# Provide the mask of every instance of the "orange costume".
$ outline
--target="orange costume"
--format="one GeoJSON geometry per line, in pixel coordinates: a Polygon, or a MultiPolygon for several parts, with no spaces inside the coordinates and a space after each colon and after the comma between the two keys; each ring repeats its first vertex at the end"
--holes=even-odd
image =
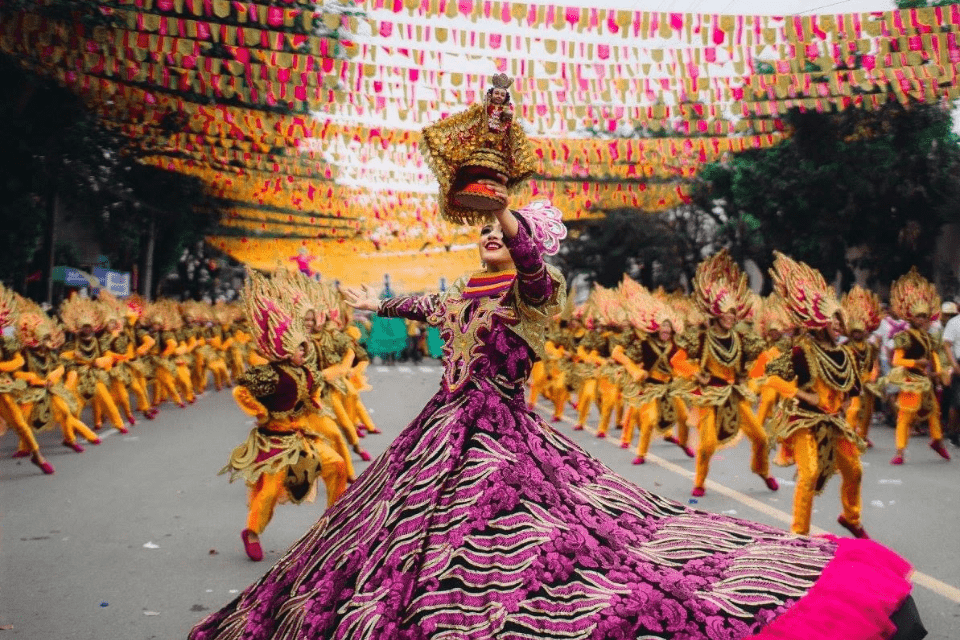
{"type": "Polygon", "coordinates": [[[250,275],[243,294],[243,300],[259,351],[269,360],[268,364],[253,367],[239,378],[234,397],[241,409],[256,418],[257,424],[243,444],[234,449],[229,462],[220,473],[230,473],[230,481],[242,476],[249,488],[249,507],[246,527],[241,534],[246,553],[251,560],[258,561],[264,556],[258,539],[271,520],[277,504],[288,500],[296,504],[314,500],[316,480],[322,478],[326,486],[329,507],[346,489],[346,469],[343,461],[310,426],[308,416],[317,406],[319,371],[304,365],[307,335],[301,319],[293,308],[293,296],[286,295],[283,288],[262,276],[250,275]]]}
{"type": "Polygon", "coordinates": [[[752,411],[751,404],[755,398],[743,382],[749,370],[748,365],[758,357],[763,348],[762,341],[752,333],[734,329],[735,323],[747,315],[753,302],[747,286],[746,276],[724,250],[698,265],[694,283],[694,294],[699,307],[711,318],[709,327],[685,332],[677,341],[678,351],[670,360],[674,371],[692,381],[677,394],[699,410],[698,424],[699,438],[693,496],[703,496],[711,458],[718,447],[733,443],[740,430],[751,440],[752,449],[751,470],[763,479],[769,490],[778,490],[778,483],[769,474],[769,446],[767,437],[752,411]]]}
{"type": "Polygon", "coordinates": [[[841,473],[841,502],[843,511],[837,521],[857,537],[868,537],[861,524],[861,496],[862,468],[859,455],[867,446],[846,421],[844,406],[847,399],[860,393],[862,386],[855,358],[850,350],[836,343],[840,335],[841,307],[820,273],[805,264],[796,262],[778,252],[773,271],[775,287],[788,306],[796,322],[807,329],[791,350],[767,366],[768,383],[789,399],[776,426],[777,435],[797,464],[797,481],[794,496],[792,532],[805,535],[809,533],[814,496],[821,493],[832,474],[841,473]]]}
{"type": "Polygon", "coordinates": [[[897,398],[898,410],[896,428],[897,452],[890,464],[903,465],[911,425],[917,420],[926,420],[929,426],[931,442],[930,447],[944,459],[950,460],[950,456],[943,445],[940,408],[935,391],[935,382],[942,373],[942,365],[938,356],[939,345],[928,331],[928,323],[939,314],[940,300],[934,285],[925,279],[914,268],[892,284],[890,298],[893,313],[910,321],[910,328],[894,336],[894,350],[891,362],[894,368],[886,378],[887,383],[898,386],[900,390],[897,398]]]}

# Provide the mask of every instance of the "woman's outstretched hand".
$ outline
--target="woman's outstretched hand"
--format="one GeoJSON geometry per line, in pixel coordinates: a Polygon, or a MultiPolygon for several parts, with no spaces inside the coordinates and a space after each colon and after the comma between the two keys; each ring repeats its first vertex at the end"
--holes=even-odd
{"type": "Polygon", "coordinates": [[[362,285],[362,288],[348,287],[341,287],[340,291],[343,296],[346,303],[353,308],[358,309],[376,312],[379,308],[379,296],[367,285],[362,285]]]}

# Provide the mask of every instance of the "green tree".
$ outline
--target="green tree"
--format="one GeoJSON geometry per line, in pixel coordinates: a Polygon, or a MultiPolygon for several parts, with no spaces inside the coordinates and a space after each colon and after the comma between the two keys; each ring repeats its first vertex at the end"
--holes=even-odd
{"type": "Polygon", "coordinates": [[[949,110],[938,105],[888,103],[876,112],[851,109],[838,113],[789,113],[785,119],[793,135],[778,146],[763,150],[752,150],[704,168],[695,191],[695,202],[725,219],[717,241],[731,247],[737,259],[753,258],[760,266],[770,266],[774,248],[819,268],[828,278],[838,272],[849,275],[852,267],[866,268],[883,285],[915,265],[930,274],[934,244],[942,224],[960,220],[960,186],[955,178],[960,167],[960,148],[949,110]],[[865,251],[857,264],[848,263],[848,250],[857,246],[865,251]]]}

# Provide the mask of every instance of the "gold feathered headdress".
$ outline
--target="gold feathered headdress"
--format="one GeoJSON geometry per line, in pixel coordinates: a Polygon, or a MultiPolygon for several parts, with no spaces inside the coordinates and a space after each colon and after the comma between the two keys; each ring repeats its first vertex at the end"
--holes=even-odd
{"type": "Polygon", "coordinates": [[[125,323],[128,307],[109,292],[104,290],[99,294],[98,301],[104,321],[104,326],[108,325],[112,322],[118,322],[122,327],[125,323]]]}
{"type": "Polygon", "coordinates": [[[826,327],[833,316],[839,313],[842,318],[842,311],[833,288],[828,285],[820,272],[804,263],[796,261],[779,252],[775,252],[775,261],[771,273],[776,291],[785,302],[796,324],[811,329],[818,329],[826,327]]]}
{"type": "Polygon", "coordinates": [[[683,323],[680,315],[669,302],[668,297],[664,295],[651,294],[646,288],[628,277],[624,277],[619,286],[619,291],[627,316],[628,322],[636,329],[648,334],[657,333],[665,323],[669,322],[674,331],[678,332],[682,331],[683,323]]]}
{"type": "Polygon", "coordinates": [[[761,299],[754,319],[754,323],[758,334],[765,336],[771,331],[783,332],[788,330],[793,326],[793,321],[787,305],[781,296],[777,293],[773,293],[765,298],[761,299]]]}
{"type": "Polygon", "coordinates": [[[0,328],[4,328],[11,325],[14,321],[18,310],[17,298],[13,292],[0,284],[0,328]]]}
{"type": "Polygon", "coordinates": [[[84,298],[74,293],[70,298],[62,303],[60,309],[60,315],[65,326],[71,333],[77,333],[85,326],[91,326],[95,332],[101,330],[105,324],[105,320],[102,307],[96,302],[88,298],[84,298]]]}
{"type": "Polygon", "coordinates": [[[915,266],[910,271],[895,281],[891,287],[890,300],[891,308],[898,317],[908,319],[925,314],[932,320],[938,319],[940,312],[940,298],[933,284],[919,274],[915,266]]]}
{"type": "Polygon", "coordinates": [[[693,283],[694,299],[703,312],[712,317],[717,318],[728,312],[733,313],[739,321],[748,315],[752,302],[747,276],[732,259],[728,252],[724,249],[698,264],[693,283]]]}
{"type": "Polygon", "coordinates": [[[848,332],[857,331],[862,331],[866,333],[871,333],[879,327],[882,319],[881,300],[876,294],[856,285],[850,291],[843,295],[841,303],[845,316],[846,327],[848,332]]]}
{"type": "Polygon", "coordinates": [[[280,280],[274,281],[260,274],[249,273],[242,294],[242,303],[256,343],[262,355],[272,360],[284,360],[296,353],[301,344],[308,340],[301,312],[297,310],[293,291],[280,280]]]}

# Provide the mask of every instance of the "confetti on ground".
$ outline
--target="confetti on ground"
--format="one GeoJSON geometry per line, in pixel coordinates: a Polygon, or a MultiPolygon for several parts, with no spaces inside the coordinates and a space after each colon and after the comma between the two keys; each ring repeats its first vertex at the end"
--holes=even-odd
{"type": "Polygon", "coordinates": [[[880,479],[878,484],[885,485],[902,485],[902,479],[880,479]]]}
{"type": "Polygon", "coordinates": [[[143,545],[144,548],[151,549],[157,549],[161,547],[151,541],[149,541],[143,545]]]}
{"type": "Polygon", "coordinates": [[[871,505],[875,507],[881,508],[885,507],[884,501],[880,500],[873,500],[872,502],[871,500],[871,505]]]}
{"type": "Polygon", "coordinates": [[[146,610],[142,613],[146,616],[159,616],[160,614],[159,612],[153,611],[146,611],[146,610]]]}

